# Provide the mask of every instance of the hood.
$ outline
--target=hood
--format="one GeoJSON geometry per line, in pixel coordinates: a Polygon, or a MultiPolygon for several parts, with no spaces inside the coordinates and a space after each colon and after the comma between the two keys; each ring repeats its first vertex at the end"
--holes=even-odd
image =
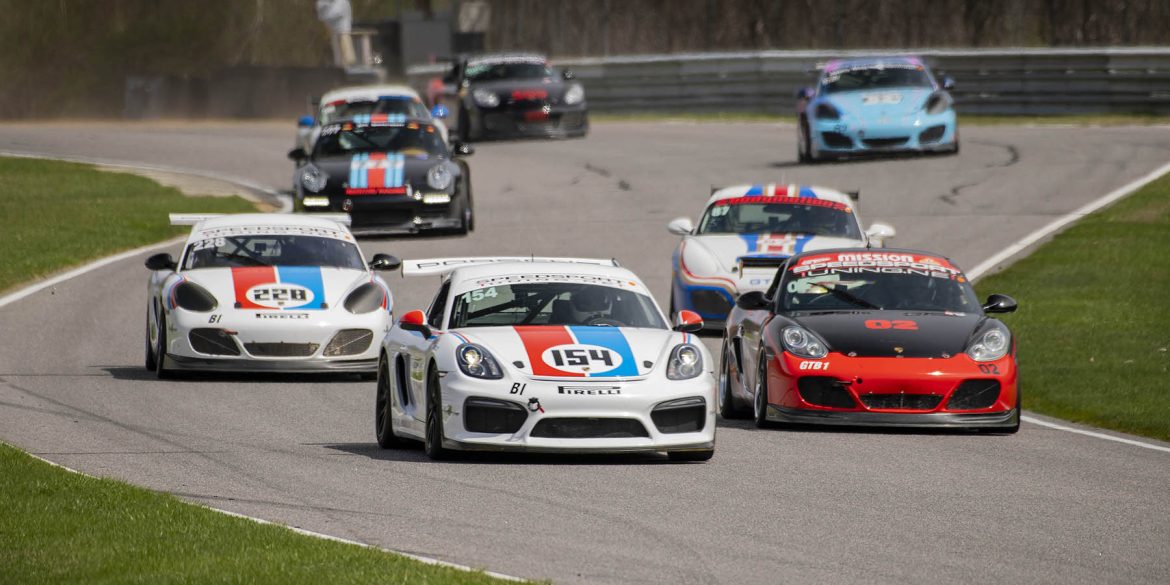
{"type": "Polygon", "coordinates": [[[858,247],[866,245],[864,241],[838,237],[783,234],[756,233],[752,234],[719,234],[687,237],[684,260],[689,270],[698,276],[730,276],[738,282],[738,291],[766,290],[779,267],[790,256],[806,251],[821,249],[858,247]],[[743,271],[739,266],[744,258],[743,271]]]}
{"type": "Polygon", "coordinates": [[[209,291],[218,300],[221,310],[279,311],[284,310],[309,311],[321,311],[341,306],[345,295],[352,289],[370,279],[369,273],[361,270],[304,266],[257,266],[259,267],[205,268],[184,272],[183,277],[209,291]]]}
{"type": "Polygon", "coordinates": [[[935,90],[928,88],[890,88],[878,90],[839,92],[827,95],[825,100],[846,114],[863,119],[902,117],[912,115],[920,111],[926,100],[935,90]]]}
{"type": "Polygon", "coordinates": [[[532,378],[552,379],[597,380],[644,377],[659,368],[664,368],[674,344],[681,342],[682,335],[671,330],[617,327],[538,325],[539,326],[478,327],[459,329],[456,334],[468,341],[482,345],[505,367],[510,367],[532,378]]]}
{"type": "Polygon", "coordinates": [[[400,153],[386,152],[384,153],[364,153],[340,156],[323,157],[313,161],[316,166],[329,177],[324,192],[331,193],[348,188],[396,188],[409,184],[417,188],[426,188],[426,176],[428,171],[438,164],[446,164],[454,177],[459,177],[459,166],[449,162],[446,158],[429,155],[424,152],[400,153]]]}
{"type": "Polygon", "coordinates": [[[982,314],[899,311],[857,311],[849,312],[798,313],[792,315],[793,320],[821,337],[833,351],[856,357],[950,357],[962,353],[976,329],[987,318],[982,314]]]}

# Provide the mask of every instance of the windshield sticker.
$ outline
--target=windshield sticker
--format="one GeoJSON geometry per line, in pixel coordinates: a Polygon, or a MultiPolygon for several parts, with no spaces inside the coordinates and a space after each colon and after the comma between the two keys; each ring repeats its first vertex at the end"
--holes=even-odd
{"type": "Polygon", "coordinates": [[[763,196],[746,196],[719,200],[712,204],[716,208],[734,205],[753,204],[782,204],[811,206],[831,208],[841,211],[850,212],[850,207],[843,203],[824,199],[801,197],[776,197],[772,198],[763,196]]]}
{"type": "Polygon", "coordinates": [[[844,253],[812,256],[802,259],[789,269],[791,273],[799,278],[838,274],[912,274],[945,278],[962,282],[967,282],[960,271],[944,259],[931,256],[897,253],[864,252],[860,253],[844,253]]]}
{"type": "Polygon", "coordinates": [[[339,230],[312,226],[299,226],[263,225],[261,226],[227,226],[202,230],[193,236],[191,241],[200,241],[205,242],[210,239],[215,241],[234,236],[285,235],[300,235],[324,237],[352,241],[352,237],[348,234],[339,230]]]}
{"type": "Polygon", "coordinates": [[[544,65],[547,61],[545,59],[533,56],[497,56],[493,57],[478,59],[472,59],[467,61],[467,68],[504,64],[523,64],[527,63],[544,65]]]}
{"type": "Polygon", "coordinates": [[[638,288],[636,283],[632,281],[624,281],[608,277],[587,275],[557,274],[522,274],[494,277],[475,281],[475,285],[481,288],[492,287],[517,283],[569,283],[592,284],[620,288],[638,288]]]}

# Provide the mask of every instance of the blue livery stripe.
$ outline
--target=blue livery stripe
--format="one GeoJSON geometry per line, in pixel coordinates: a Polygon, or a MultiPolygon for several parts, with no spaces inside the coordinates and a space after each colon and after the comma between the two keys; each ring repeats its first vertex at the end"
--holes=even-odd
{"type": "Polygon", "coordinates": [[[637,364],[629,344],[621,330],[617,328],[607,327],[575,326],[568,326],[571,332],[579,344],[594,345],[607,348],[619,354],[623,362],[616,368],[603,372],[592,372],[587,375],[591,377],[606,376],[637,376],[639,372],[637,364]]]}
{"type": "Polygon", "coordinates": [[[807,187],[801,187],[799,190],[799,196],[803,198],[809,198],[816,199],[818,198],[815,192],[811,188],[807,187]]]}
{"type": "Polygon", "coordinates": [[[323,309],[326,301],[321,271],[320,267],[298,266],[277,266],[278,280],[282,283],[295,284],[309,289],[313,294],[313,301],[306,305],[285,308],[291,310],[318,310],[323,309]]]}
{"type": "Polygon", "coordinates": [[[743,196],[760,196],[764,194],[763,187],[762,185],[753,185],[743,196]]]}

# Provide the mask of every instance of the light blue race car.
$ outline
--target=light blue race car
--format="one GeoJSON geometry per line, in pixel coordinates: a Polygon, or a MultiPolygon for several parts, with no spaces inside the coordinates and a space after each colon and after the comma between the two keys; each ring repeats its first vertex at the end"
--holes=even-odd
{"type": "Polygon", "coordinates": [[[848,156],[897,152],[930,152],[959,153],[959,140],[953,99],[949,92],[954,86],[952,79],[944,77],[940,84],[921,60],[915,57],[881,57],[831,61],[825,65],[817,87],[800,89],[797,94],[798,156],[801,163],[848,156]]]}

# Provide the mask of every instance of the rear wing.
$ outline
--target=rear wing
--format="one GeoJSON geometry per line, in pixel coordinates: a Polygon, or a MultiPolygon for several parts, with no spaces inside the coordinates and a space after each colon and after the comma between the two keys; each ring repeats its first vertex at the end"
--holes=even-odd
{"type": "Polygon", "coordinates": [[[442,275],[461,267],[486,264],[517,262],[580,264],[617,267],[621,265],[615,259],[520,256],[514,257],[501,256],[497,257],[460,257],[407,260],[403,261],[401,270],[403,276],[442,275]]]}
{"type": "MultiPolygon", "coordinates": [[[[181,214],[173,213],[169,215],[170,224],[173,226],[194,226],[199,224],[206,220],[225,216],[230,214],[181,214]]],[[[345,213],[312,213],[308,214],[295,214],[297,215],[327,219],[342,225],[347,226],[351,226],[351,218],[349,214],[345,213]]]]}

